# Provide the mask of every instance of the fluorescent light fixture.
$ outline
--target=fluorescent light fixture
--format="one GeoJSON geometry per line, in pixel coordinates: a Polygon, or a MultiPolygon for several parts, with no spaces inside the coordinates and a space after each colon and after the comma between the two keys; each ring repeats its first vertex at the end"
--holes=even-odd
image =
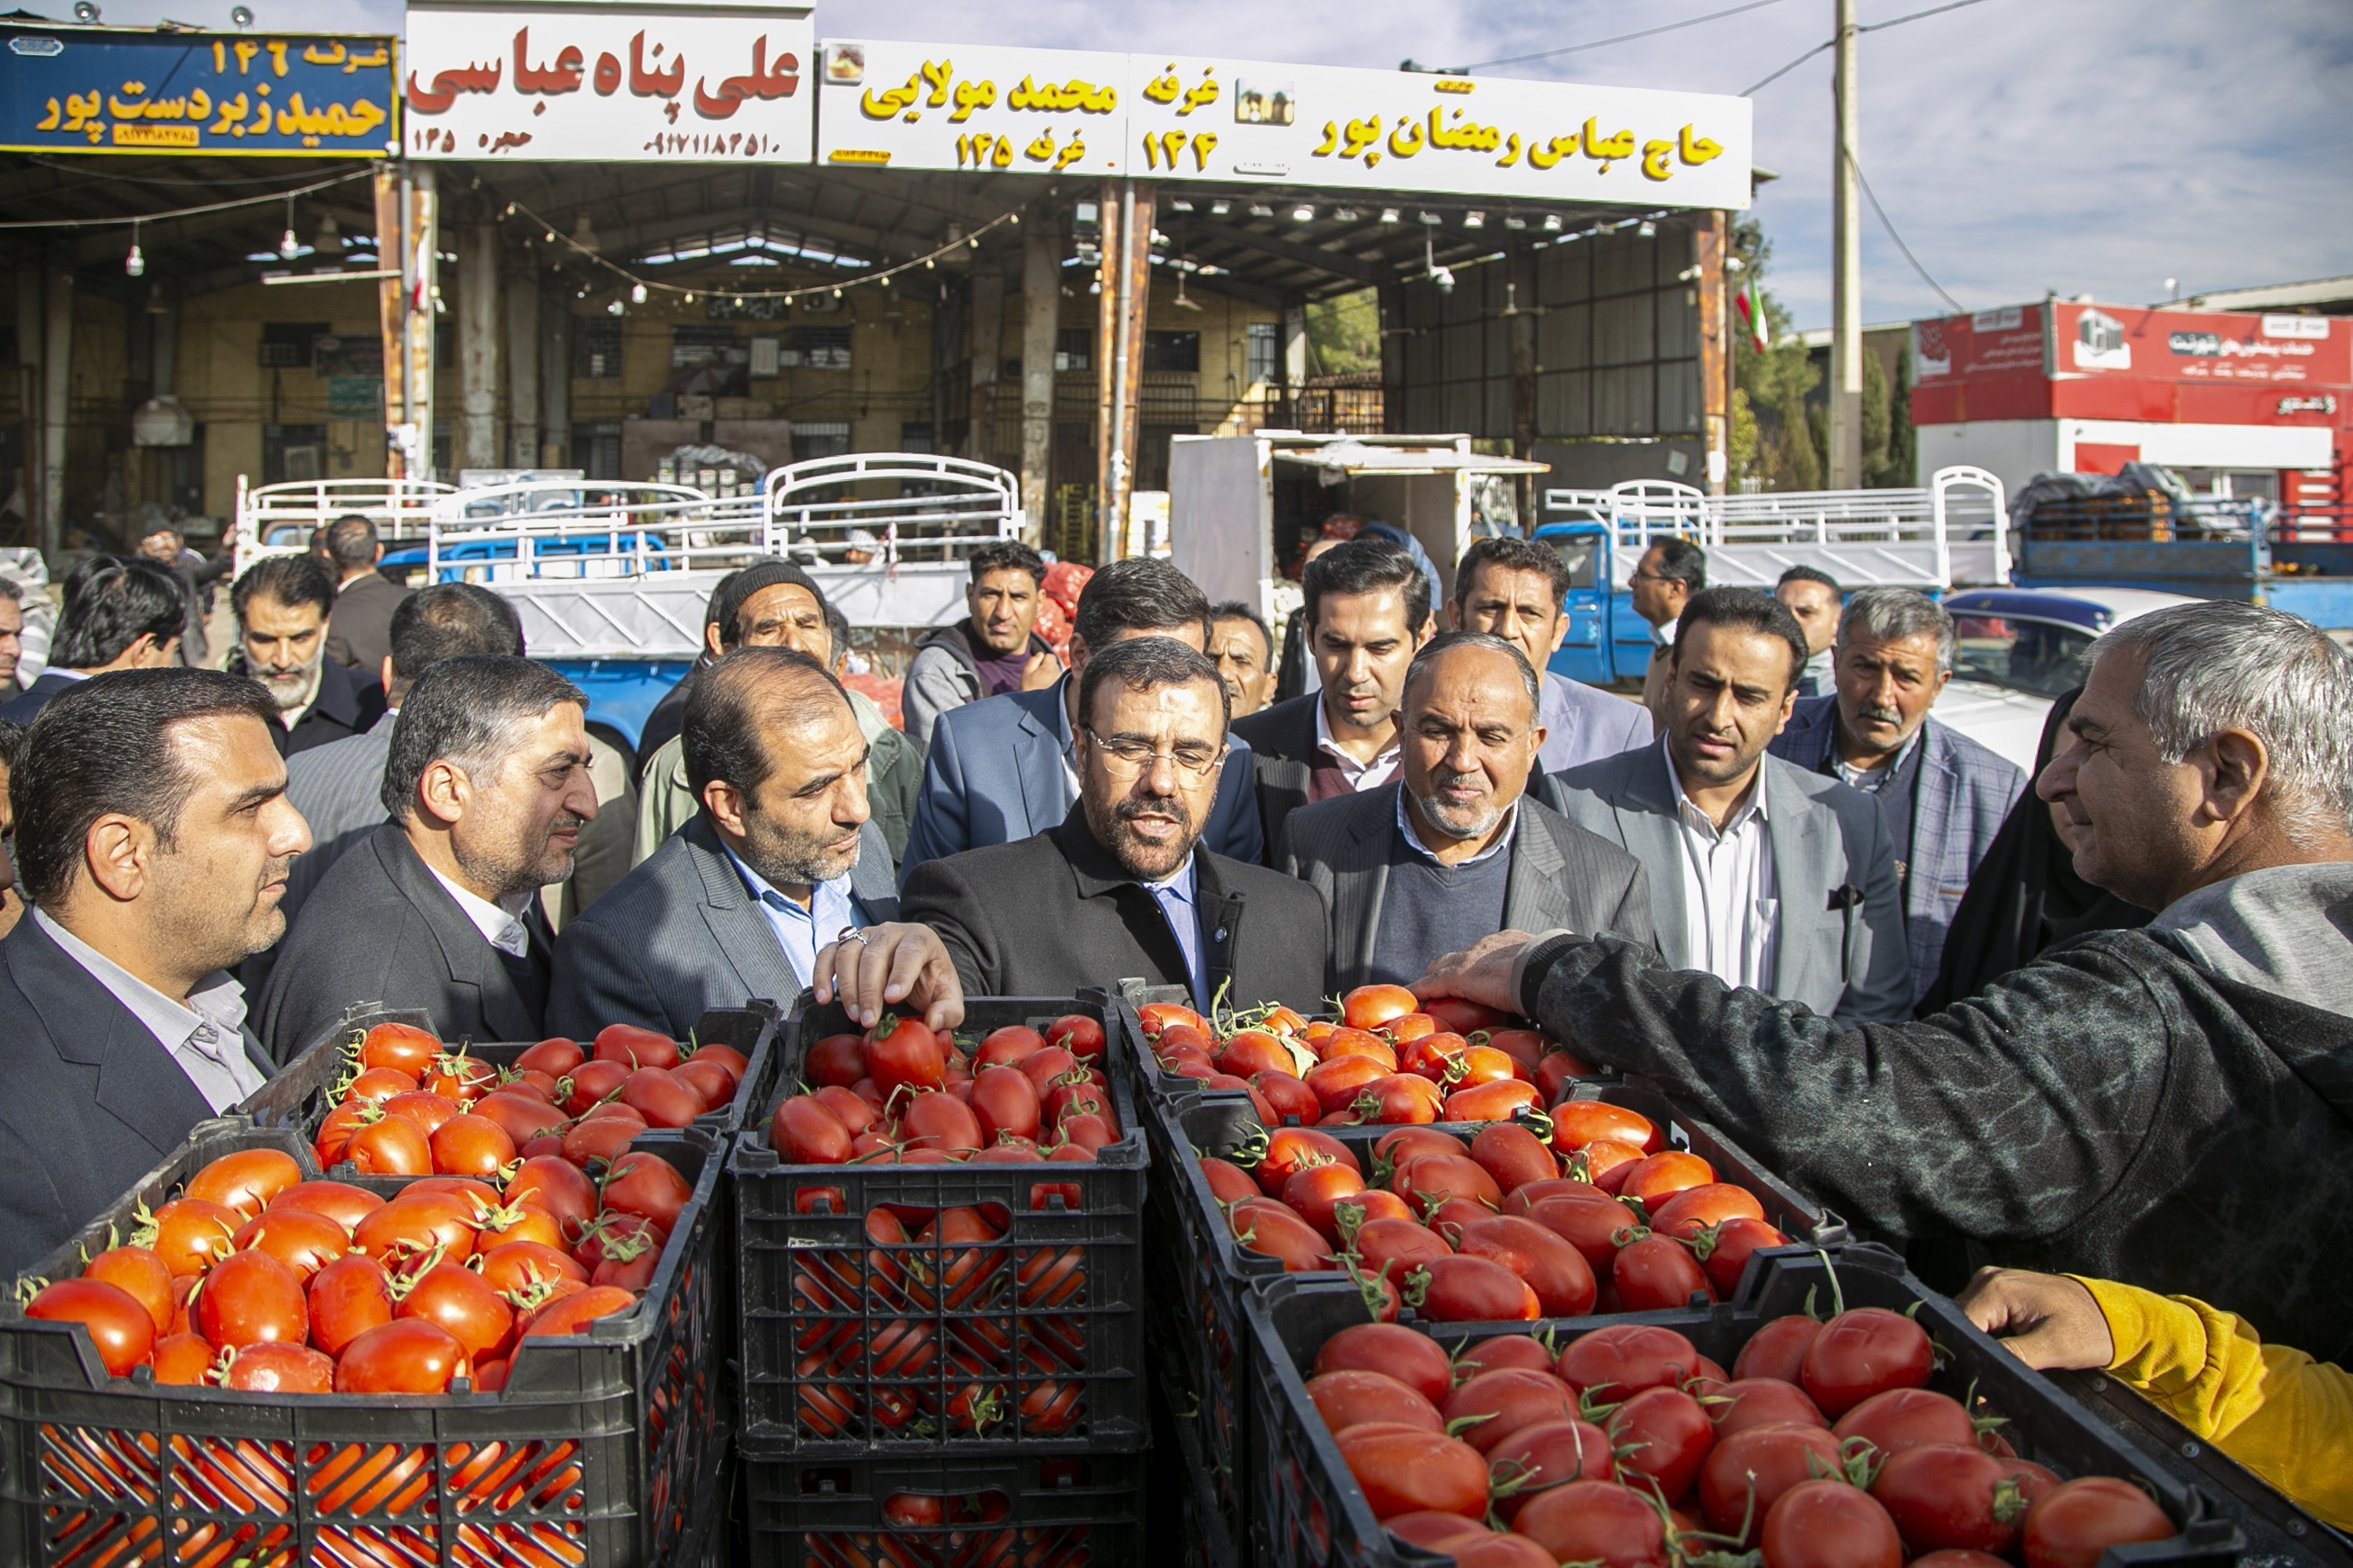
{"type": "Polygon", "coordinates": [[[1542,229],[1547,233],[1560,233],[1563,227],[1563,222],[1557,214],[1546,214],[1542,222],[1542,229]]]}
{"type": "Polygon", "coordinates": [[[1384,207],[1381,212],[1379,221],[1386,225],[1395,224],[1400,221],[1401,215],[1399,209],[1393,207],[1384,207]]]}
{"type": "Polygon", "coordinates": [[[1482,211],[1473,210],[1465,214],[1462,226],[1467,229],[1477,229],[1484,227],[1485,218],[1482,211]]]}

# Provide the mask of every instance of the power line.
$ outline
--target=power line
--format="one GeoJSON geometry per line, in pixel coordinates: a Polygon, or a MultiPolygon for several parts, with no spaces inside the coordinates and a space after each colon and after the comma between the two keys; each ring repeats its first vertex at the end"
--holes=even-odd
{"type": "MultiPolygon", "coordinates": [[[[1857,26],[1857,34],[1877,31],[1981,3],[1983,0],[1949,0],[1949,3],[1880,22],[1857,26]]],[[[1749,97],[1818,55],[1836,47],[1834,38],[1815,46],[1744,90],[1737,96],[1749,97]]]]}
{"type": "Polygon", "coordinates": [[[0,230],[98,227],[147,225],[240,207],[275,204],[371,176],[372,170],[364,169],[303,185],[257,195],[157,213],[100,217],[40,219],[0,222],[0,230]]]}
{"type": "Polygon", "coordinates": [[[1744,4],[1705,15],[1608,38],[1458,68],[1463,73],[1499,66],[1523,63],[1596,49],[1670,32],[1778,4],[1781,0],[1749,0],[1744,4]]]}
{"type": "Polygon", "coordinates": [[[1859,34],[1880,30],[1980,3],[1982,0],[1952,0],[1949,4],[1872,24],[1858,25],[1856,30],[1859,34]]]}
{"type": "Polygon", "coordinates": [[[1836,40],[1830,40],[1818,45],[1790,61],[1737,95],[1744,98],[1749,97],[1816,56],[1831,48],[1836,40]]]}
{"type": "Polygon", "coordinates": [[[1878,201],[1857,159],[1848,151],[1847,160],[1872,207],[1893,241],[1921,279],[1956,314],[1966,313],[1965,309],[1939,285],[1913,254],[1878,201]]]}

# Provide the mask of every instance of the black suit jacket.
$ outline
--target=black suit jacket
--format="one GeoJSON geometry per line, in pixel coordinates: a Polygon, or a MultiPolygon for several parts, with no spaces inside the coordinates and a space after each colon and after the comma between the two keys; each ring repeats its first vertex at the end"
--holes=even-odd
{"type": "Polygon", "coordinates": [[[414,591],[373,571],[339,589],[329,620],[325,649],[330,662],[354,671],[371,684],[380,684],[383,660],[390,654],[390,621],[396,609],[414,591]]]}
{"type": "Polygon", "coordinates": [[[1250,743],[1261,826],[1270,860],[1282,837],[1282,823],[1291,812],[1308,804],[1308,787],[1317,754],[1316,707],[1321,693],[1308,692],[1234,721],[1233,732],[1250,743]]]}
{"type": "Polygon", "coordinates": [[[328,659],[322,662],[320,687],[312,704],[290,731],[274,725],[272,733],[283,755],[290,755],[368,731],[386,710],[386,700],[379,675],[358,672],[328,659]]]}
{"type": "MultiPolygon", "coordinates": [[[[1183,953],[1154,899],[1096,843],[1078,805],[1060,826],[1024,840],[976,849],[926,862],[916,868],[901,893],[901,919],[929,924],[942,937],[968,994],[1050,996],[1130,978],[1189,986],[1183,953]]],[[[1328,921],[1321,896],[1302,882],[1196,847],[1194,866],[1208,994],[1195,998],[1204,1007],[1221,991],[1229,1007],[1276,1000],[1305,1012],[1319,1006],[1325,965],[1328,921]]]]}
{"type": "MultiPolygon", "coordinates": [[[[541,1009],[519,985],[501,954],[491,946],[413,849],[399,824],[388,822],[339,858],[312,892],[283,942],[259,1010],[259,1032],[277,1060],[289,1061],[359,1002],[424,1010],[443,1040],[530,1041],[543,1037],[541,1009]]],[[[548,959],[554,943],[534,899],[523,916],[534,955],[548,959]]]]}
{"type": "MultiPolygon", "coordinates": [[[[10,1089],[0,1100],[0,1279],[13,1275],[61,1246],[173,1152],[194,1124],[215,1114],[206,1101],[151,1032],[27,914],[0,943],[0,1057],[10,1089]]],[[[270,1064],[249,1038],[248,1051],[266,1072],[270,1064]]]]}
{"type": "Polygon", "coordinates": [[[0,705],[0,718],[22,724],[29,724],[39,710],[49,700],[76,683],[75,678],[52,670],[46,670],[36,681],[21,694],[0,705]]]}

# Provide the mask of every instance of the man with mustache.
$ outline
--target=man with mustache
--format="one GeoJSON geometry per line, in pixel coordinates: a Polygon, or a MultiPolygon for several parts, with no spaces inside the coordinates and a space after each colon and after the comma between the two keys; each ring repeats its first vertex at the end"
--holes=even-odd
{"type": "Polygon", "coordinates": [[[919,865],[902,888],[901,923],[856,931],[818,955],[815,994],[821,1004],[840,994],[852,1017],[870,1025],[886,1005],[923,1012],[935,1027],[961,1020],[963,994],[1056,996],[1127,978],[1186,986],[1198,1007],[1281,1002],[1306,1011],[1317,1007],[1325,973],[1326,914],[1318,893],[1289,877],[1209,851],[1200,841],[1229,757],[1226,735],[1229,699],[1214,663],[1190,644],[1165,636],[1119,640],[1092,654],[1079,682],[1074,730],[1079,799],[1059,826],[1023,840],[966,851],[919,865]]]}
{"type": "Polygon", "coordinates": [[[1706,971],[1729,984],[1750,986],[1852,1024],[1908,1018],[1913,991],[1888,828],[1875,802],[1836,779],[1825,779],[1767,753],[1767,744],[1788,721],[1808,648],[1787,607],[1755,589],[1719,588],[1695,593],[1683,607],[1669,658],[1661,743],[1546,777],[1540,797],[1564,816],[1626,848],[1648,871],[1659,950],[1673,968],[1706,971]]]}
{"type": "Polygon", "coordinates": [[[1786,729],[1770,743],[1770,753],[1876,796],[1885,816],[1904,904],[1915,1001],[1935,983],[1946,941],[1962,897],[2026,781],[2021,770],[1989,749],[1936,721],[1929,711],[1953,671],[1954,629],[1950,616],[1926,595],[1905,588],[1876,587],[1858,591],[1844,606],[1832,647],[1833,695],[1800,699],[1786,729]]]}
{"type": "Polygon", "coordinates": [[[444,1040],[513,1041],[540,1038],[554,942],[536,893],[571,875],[582,828],[597,815],[582,690],[551,670],[521,658],[471,654],[432,664],[405,695],[385,762],[381,798],[391,820],[343,856],[311,895],[283,944],[262,999],[262,1035],[280,1061],[317,1041],[355,1002],[425,1010],[444,1040]]]}
{"type": "Polygon", "coordinates": [[[281,753],[290,755],[367,731],[386,710],[383,686],[326,658],[327,620],[336,594],[329,576],[309,554],[269,557],[249,567],[234,584],[231,600],[242,636],[230,670],[254,679],[269,691],[279,714],[277,735],[281,753]]]}
{"type": "Polygon", "coordinates": [[[738,647],[692,679],[681,736],[684,773],[697,804],[696,813],[596,904],[565,924],[558,944],[546,1023],[549,1029],[586,1039],[608,1023],[633,1023],[682,1037],[707,1010],[764,996],[788,1007],[812,976],[816,953],[849,927],[894,918],[898,901],[889,847],[871,816],[868,788],[871,746],[844,689],[817,658],[792,647],[738,647]]]}
{"type": "Polygon", "coordinates": [[[1546,740],[1537,676],[1516,643],[1487,633],[1456,632],[1440,636],[1415,656],[1406,674],[1400,714],[1402,751],[1398,783],[1321,802],[1293,813],[1275,864],[1323,893],[1331,910],[1331,952],[1325,990],[1334,994],[1369,983],[1410,984],[1440,955],[1469,946],[1501,928],[1609,931],[1638,943],[1652,944],[1649,884],[1641,864],[1621,848],[1523,796],[1546,740]]]}
{"type": "Polygon", "coordinates": [[[270,1063],[245,1026],[246,996],[227,971],[279,937],[287,867],[311,843],[306,825],[284,796],[286,770],[271,740],[275,706],[250,680],[209,670],[156,668],[102,674],[75,684],[46,705],[25,738],[9,779],[16,876],[34,910],[0,942],[0,1030],[12,1090],[0,1100],[0,1269],[13,1275],[57,1248],[176,1148],[193,1124],[234,1107],[265,1084],[270,1063]]]}

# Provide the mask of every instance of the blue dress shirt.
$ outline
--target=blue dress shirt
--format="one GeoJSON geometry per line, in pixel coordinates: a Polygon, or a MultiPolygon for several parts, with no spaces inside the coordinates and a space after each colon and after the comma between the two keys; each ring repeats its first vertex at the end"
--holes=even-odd
{"type": "Polygon", "coordinates": [[[1158,883],[1139,883],[1154,898],[1177,941],[1185,961],[1189,986],[1197,1005],[1206,1007],[1211,999],[1206,994],[1193,857],[1189,853],[1184,864],[1168,878],[1158,883]]]}
{"type": "Polygon", "coordinates": [[[805,986],[809,984],[818,949],[834,941],[843,928],[856,923],[850,898],[849,875],[815,885],[807,910],[783,895],[730,848],[729,857],[752,896],[761,906],[796,978],[805,986]]]}

